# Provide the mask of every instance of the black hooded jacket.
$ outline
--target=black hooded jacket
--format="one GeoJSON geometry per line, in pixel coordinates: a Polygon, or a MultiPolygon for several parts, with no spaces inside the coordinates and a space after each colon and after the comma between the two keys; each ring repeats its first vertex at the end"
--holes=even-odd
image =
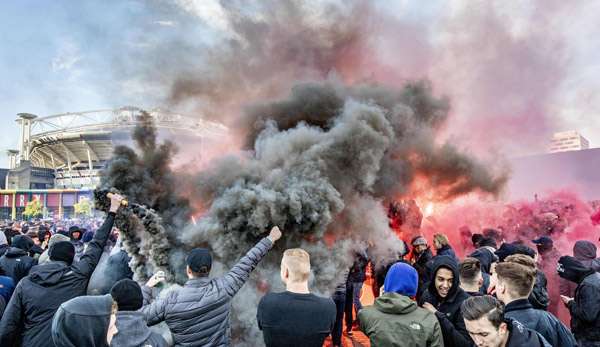
{"type": "Polygon", "coordinates": [[[418,284],[417,297],[419,300],[423,293],[426,289],[426,287],[430,280],[428,273],[427,263],[434,257],[429,247],[424,250],[421,254],[415,255],[414,263],[412,265],[418,273],[418,284]]]}
{"type": "Polygon", "coordinates": [[[507,319],[508,323],[509,331],[509,339],[505,347],[558,347],[562,345],[552,345],[541,335],[535,331],[527,328],[524,325],[517,321],[509,319],[507,319]]]}
{"type": "Polygon", "coordinates": [[[33,245],[33,241],[28,236],[22,235],[14,236],[12,245],[0,259],[0,268],[2,268],[7,276],[13,278],[15,285],[24,277],[28,274],[30,270],[36,263],[36,262],[33,258],[29,256],[29,251],[33,245]]]}
{"type": "Polygon", "coordinates": [[[576,347],[576,341],[571,333],[555,316],[548,312],[543,310],[535,309],[533,307],[527,299],[519,299],[510,303],[505,306],[505,317],[513,319],[521,323],[526,327],[539,333],[553,346],[572,347],[576,347]]]}
{"type": "Polygon", "coordinates": [[[0,346],[13,346],[21,338],[23,346],[51,346],[51,324],[53,316],[61,304],[75,297],[85,295],[88,282],[100,258],[114,222],[115,214],[110,212],[104,222],[93,238],[79,262],[75,262],[71,265],[60,261],[52,261],[33,267],[29,276],[25,277],[17,286],[0,322],[0,346]]]}
{"type": "Polygon", "coordinates": [[[51,321],[52,340],[56,347],[108,347],[107,337],[113,300],[110,295],[104,295],[102,296],[83,296],[71,299],[61,305],[51,321]]]}
{"type": "MultiPolygon", "coordinates": [[[[595,271],[600,271],[600,259],[596,258],[597,248],[592,242],[584,240],[580,240],[575,243],[573,250],[573,254],[575,258],[581,262],[584,266],[592,268],[595,271]]],[[[560,278],[560,294],[573,298],[577,284],[573,282],[567,280],[563,278],[560,278]]]]}
{"type": "Polygon", "coordinates": [[[428,288],[422,296],[420,304],[427,302],[431,304],[437,309],[436,316],[439,320],[444,338],[444,345],[457,347],[468,346],[472,346],[473,343],[466,329],[461,309],[462,302],[470,297],[470,296],[460,288],[459,281],[459,273],[457,264],[455,260],[448,256],[436,256],[433,261],[432,270],[432,276],[428,288]],[[453,273],[453,284],[445,298],[440,297],[435,286],[435,277],[440,268],[445,268],[449,270],[453,273]]]}
{"type": "Polygon", "coordinates": [[[568,303],[568,308],[571,314],[571,327],[572,331],[580,345],[585,346],[585,342],[600,342],[600,273],[596,272],[592,269],[584,265],[574,257],[564,256],[559,259],[558,273],[561,277],[578,284],[575,293],[574,299],[568,303]]]}

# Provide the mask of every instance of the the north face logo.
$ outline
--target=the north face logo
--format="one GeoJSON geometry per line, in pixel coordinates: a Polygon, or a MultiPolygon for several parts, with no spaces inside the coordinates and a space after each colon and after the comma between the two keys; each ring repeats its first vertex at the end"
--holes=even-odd
{"type": "Polygon", "coordinates": [[[412,322],[409,326],[411,329],[416,330],[421,330],[422,328],[420,324],[415,322],[412,322]]]}
{"type": "Polygon", "coordinates": [[[564,267],[563,264],[559,263],[558,262],[557,268],[557,272],[562,273],[564,273],[565,269],[564,271],[564,267]]]}

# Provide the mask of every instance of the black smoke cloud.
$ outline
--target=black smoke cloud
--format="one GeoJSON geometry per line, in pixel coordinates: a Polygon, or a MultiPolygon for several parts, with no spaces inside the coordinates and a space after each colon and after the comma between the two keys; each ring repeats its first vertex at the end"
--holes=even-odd
{"type": "MultiPolygon", "coordinates": [[[[343,278],[344,271],[350,265],[352,252],[367,247],[375,263],[393,261],[404,247],[390,228],[383,202],[409,195],[417,177],[426,177],[430,189],[441,191],[440,199],[451,199],[473,191],[495,195],[500,193],[507,179],[506,171],[491,172],[487,166],[447,143],[436,144],[436,135],[447,120],[448,100],[434,96],[428,82],[409,83],[404,88],[396,89],[378,85],[360,85],[350,86],[331,80],[326,82],[305,83],[295,86],[287,98],[254,106],[248,109],[244,125],[251,128],[246,143],[254,145],[243,156],[223,158],[201,173],[197,179],[198,193],[210,208],[196,225],[187,227],[180,238],[185,245],[210,246],[218,263],[230,267],[274,225],[281,227],[285,237],[263,262],[253,277],[253,281],[265,280],[273,286],[278,287],[278,267],[282,251],[287,248],[302,247],[310,253],[313,266],[313,285],[320,293],[330,293],[343,278]]],[[[245,290],[243,296],[234,306],[243,315],[254,311],[259,295],[252,281],[245,290]]],[[[252,337],[257,333],[252,321],[241,319],[236,323],[252,337]]]]}
{"type": "Polygon", "coordinates": [[[163,270],[168,274],[169,280],[174,281],[176,276],[180,281],[184,281],[182,262],[173,260],[181,258],[179,253],[181,248],[177,233],[189,221],[190,211],[189,202],[178,193],[175,173],[169,168],[176,153],[176,147],[169,141],[158,143],[157,130],[150,115],[142,111],[132,135],[137,151],[127,146],[117,146],[111,159],[104,171],[96,201],[102,200],[101,195],[110,190],[123,194],[128,200],[130,206],[122,211],[118,216],[116,224],[121,230],[122,245],[131,257],[130,265],[136,280],[144,280],[157,270],[163,270]]]}

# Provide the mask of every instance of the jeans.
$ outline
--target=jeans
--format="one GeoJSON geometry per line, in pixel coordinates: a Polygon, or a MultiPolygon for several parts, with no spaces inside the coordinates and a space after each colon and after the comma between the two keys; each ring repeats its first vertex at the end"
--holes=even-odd
{"type": "Polygon", "coordinates": [[[334,346],[341,346],[341,341],[343,321],[344,309],[345,309],[346,295],[344,292],[335,292],[332,298],[336,306],[336,318],[333,329],[331,334],[332,336],[332,342],[334,346]]]}
{"type": "Polygon", "coordinates": [[[352,328],[353,318],[353,307],[357,317],[358,311],[362,310],[362,305],[360,301],[360,292],[363,286],[363,282],[347,282],[346,287],[346,294],[345,315],[346,327],[349,332],[352,328]]]}

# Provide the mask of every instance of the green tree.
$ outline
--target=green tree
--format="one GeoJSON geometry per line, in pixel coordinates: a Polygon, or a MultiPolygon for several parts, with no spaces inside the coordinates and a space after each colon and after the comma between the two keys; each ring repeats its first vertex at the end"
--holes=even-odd
{"type": "Polygon", "coordinates": [[[78,203],[74,204],[74,210],[76,215],[83,216],[91,216],[92,214],[92,205],[89,198],[82,198],[78,203]]]}
{"type": "Polygon", "coordinates": [[[32,218],[37,217],[42,215],[43,209],[42,204],[39,200],[34,198],[33,200],[29,201],[26,205],[25,210],[23,213],[24,216],[28,218],[32,218]]]}

